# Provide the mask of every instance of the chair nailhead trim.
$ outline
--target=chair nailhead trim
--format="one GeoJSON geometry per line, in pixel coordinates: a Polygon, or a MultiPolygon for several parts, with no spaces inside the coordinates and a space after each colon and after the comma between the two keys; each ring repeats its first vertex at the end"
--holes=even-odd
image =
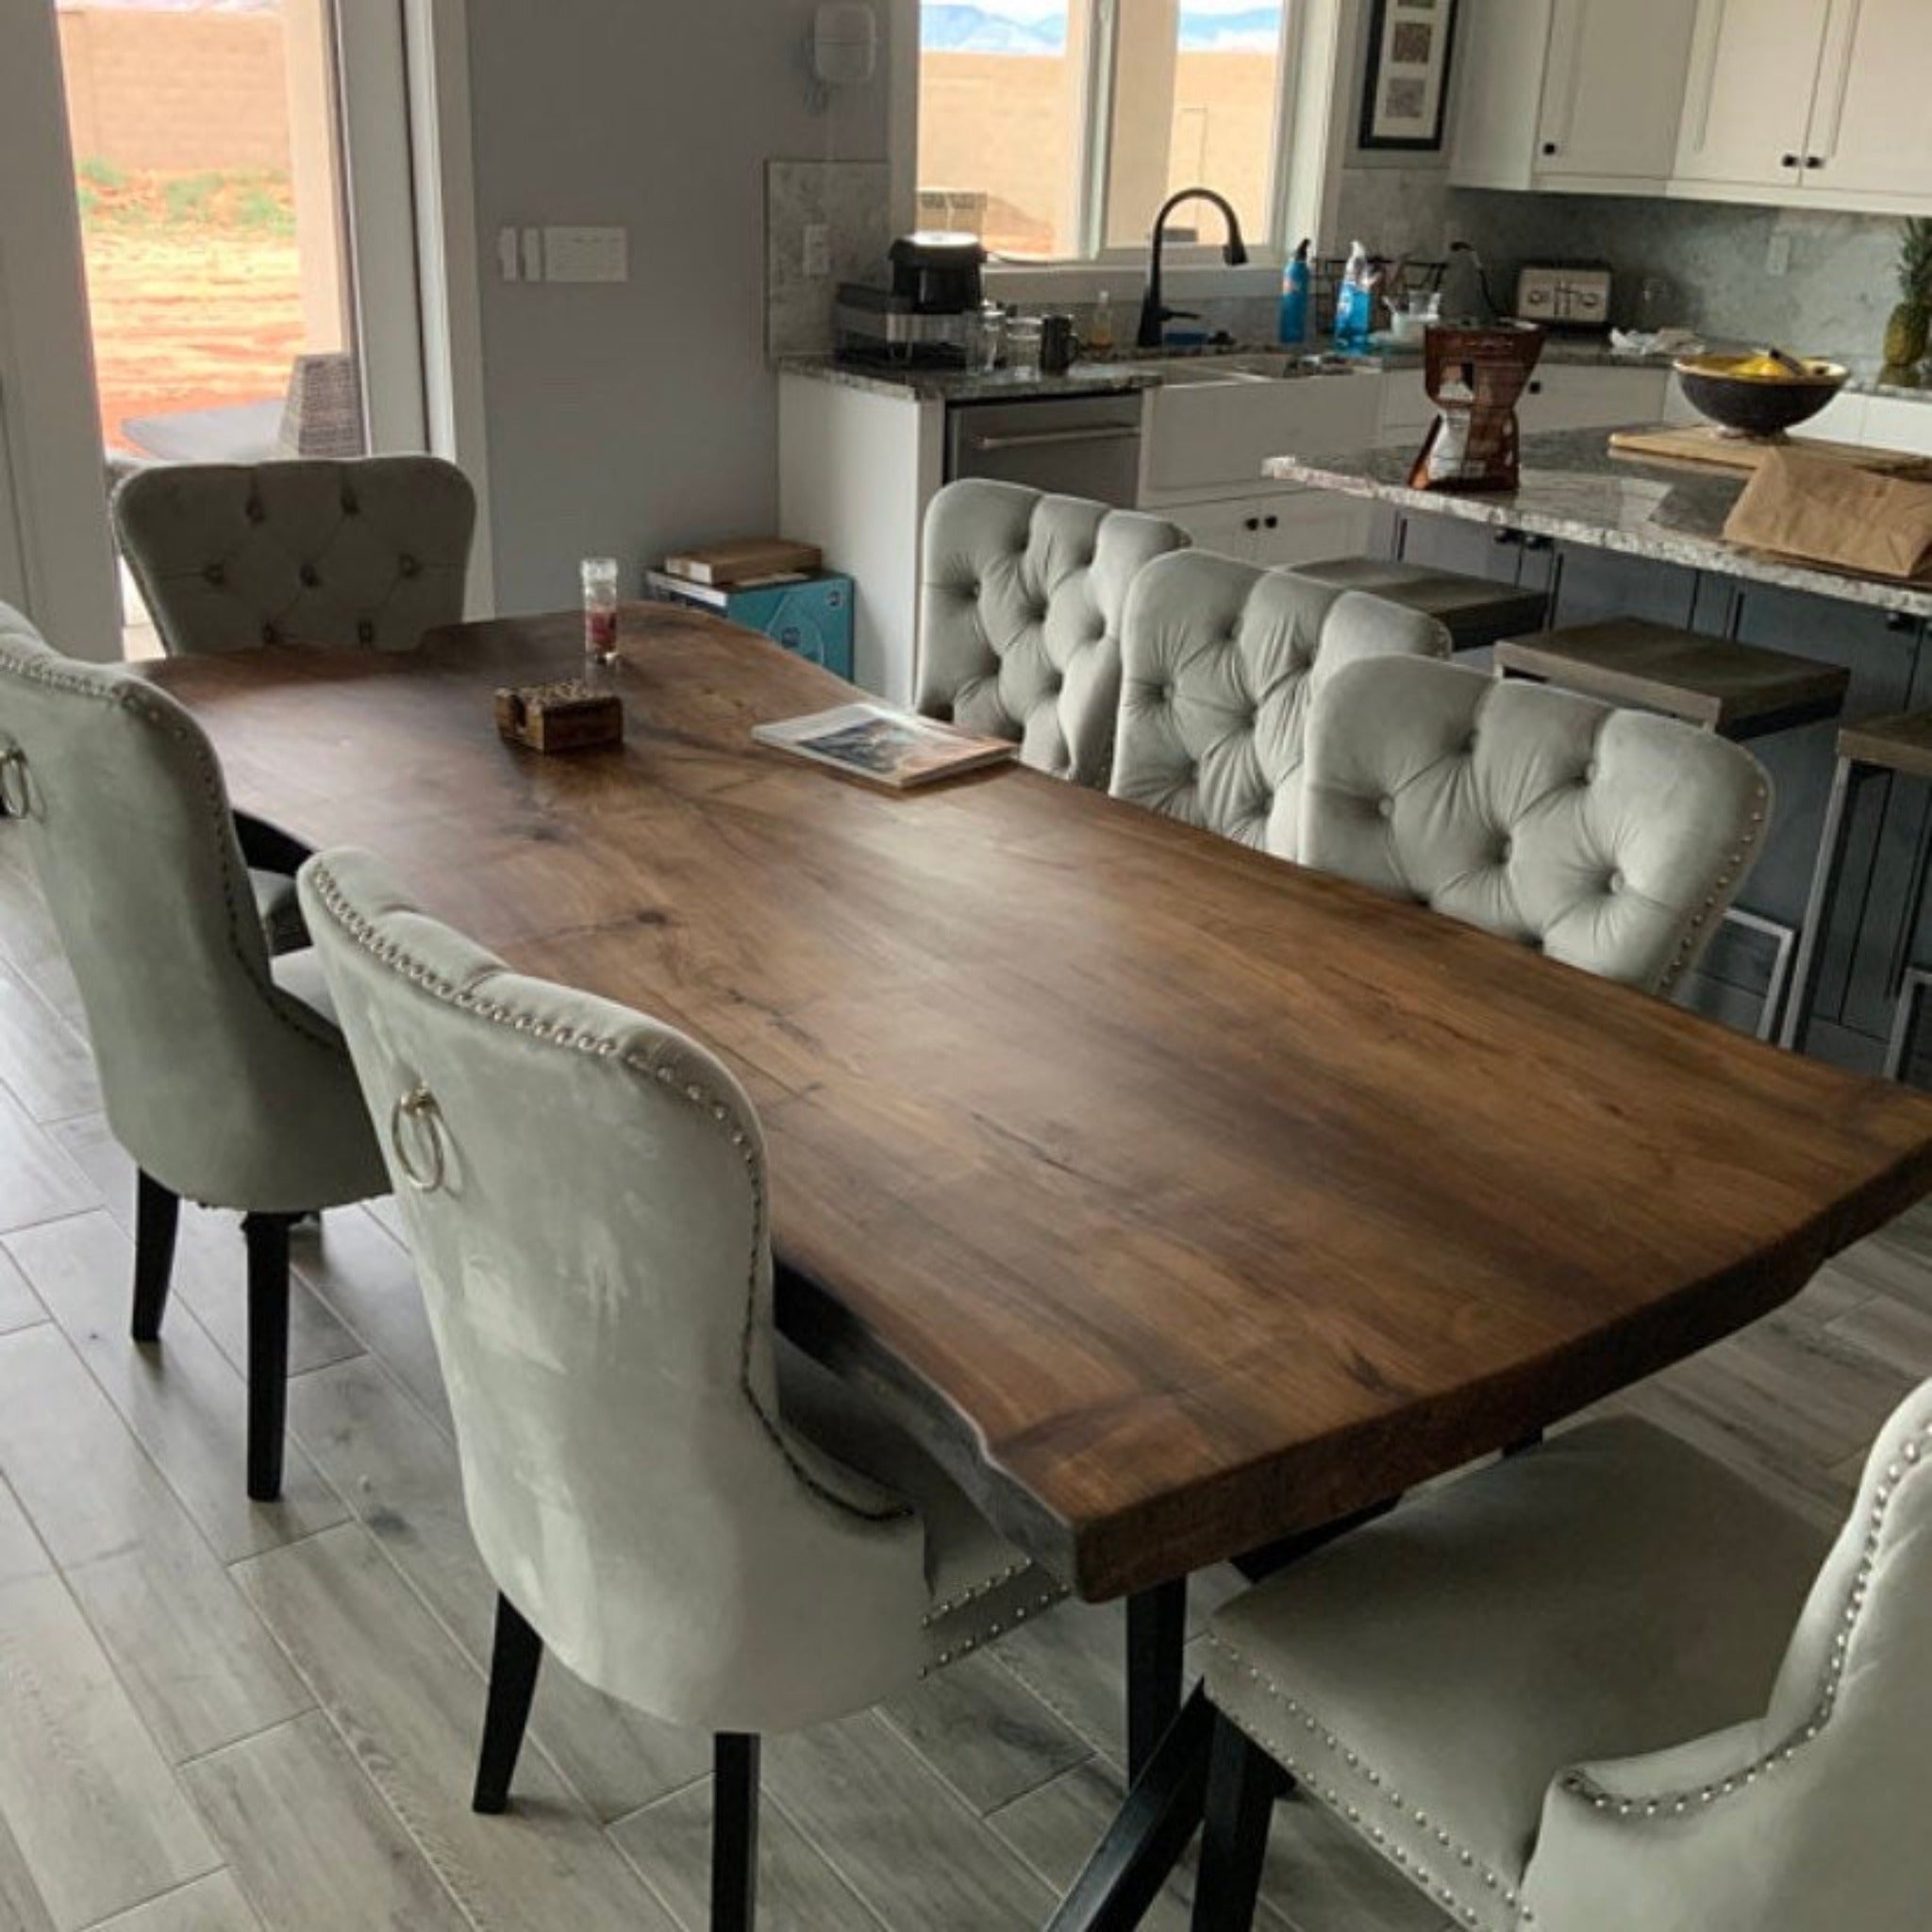
{"type": "Polygon", "coordinates": [[[1568,1773],[1560,1781],[1562,1789],[1587,1801],[1597,1811],[1613,1811],[1618,1817],[1655,1816],[1667,1806],[1674,1815],[1688,1810],[1692,1803],[1706,1807],[1755,1783],[1759,1775],[1785,1767],[1805,1745],[1815,1740],[1832,1716],[1850,1649],[1865,1605],[1890,1507],[1907,1479],[1919,1470],[1932,1466],[1932,1418],[1928,1418],[1901,1448],[1899,1457],[1890,1462],[1874,1490],[1866,1537],[1832,1643],[1824,1683],[1812,1713],[1793,1734],[1731,1776],[1690,1791],[1668,1792],[1641,1798],[1608,1792],[1582,1773],[1568,1773]]]}
{"type": "MultiPolygon", "coordinates": [[[[670,1086],[679,1081],[679,1071],[667,1062],[621,1049],[616,1040],[556,1024],[528,1012],[452,985],[393,941],[382,939],[375,925],[355,910],[325,865],[315,861],[310,874],[318,900],[352,942],[438,1001],[571,1051],[616,1059],[630,1071],[670,1086]]],[[[752,1123],[741,1117],[733,1106],[696,1081],[685,1081],[682,1095],[719,1124],[745,1166],[753,1195],[754,1231],[741,1341],[740,1391],[792,1474],[808,1491],[845,1514],[874,1523],[904,1521],[916,1514],[908,1505],[872,1510],[849,1501],[818,1480],[795,1457],[775,1418],[767,1412],[750,1380],[750,1360],[769,1211],[762,1150],[752,1123]]]]}
{"type": "MultiPolygon", "coordinates": [[[[1480,1876],[1486,1888],[1498,1893],[1503,1903],[1514,1911],[1520,1903],[1514,1890],[1418,1807],[1407,1806],[1394,1790],[1382,1790],[1382,1775],[1362,1764],[1360,1757],[1217,1631],[1209,1630],[1208,1641],[1281,1706],[1291,1717],[1391,1807],[1441,1847],[1454,1853],[1458,1867],[1480,1876]]],[[[1430,1879],[1419,1856],[1393,1845],[1382,1826],[1364,1824],[1361,1807],[1341,1796],[1334,1785],[1317,1785],[1293,1749],[1235,1719],[1270,1756],[1353,1825],[1360,1826],[1374,1844],[1444,1903],[1461,1911],[1467,1924],[1481,1925],[1483,1915],[1464,1903],[1452,1887],[1430,1879]]],[[[1537,1923],[1533,1912],[1524,1906],[1517,1912],[1516,1924],[1531,1927],[1537,1923]]]]}
{"type": "Polygon", "coordinates": [[[251,891],[245,891],[245,868],[235,867],[231,813],[223,773],[204,734],[154,688],[127,675],[103,682],[0,649],[0,668],[31,683],[121,708],[184,745],[192,760],[216,835],[229,947],[251,979],[262,989],[270,1015],[307,1042],[335,1052],[341,1051],[341,1034],[301,1002],[279,992],[269,971],[251,891]],[[241,939],[242,903],[247,906],[247,924],[257,932],[258,943],[254,956],[241,939]]]}

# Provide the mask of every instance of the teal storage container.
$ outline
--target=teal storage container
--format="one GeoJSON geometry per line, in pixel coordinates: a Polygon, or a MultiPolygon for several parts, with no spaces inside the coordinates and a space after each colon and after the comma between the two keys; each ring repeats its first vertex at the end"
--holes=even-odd
{"type": "Polygon", "coordinates": [[[803,581],[721,591],[692,585],[682,585],[656,571],[649,574],[650,588],[657,596],[706,610],[767,636],[782,647],[849,680],[854,667],[854,586],[848,575],[826,572],[803,581]]]}

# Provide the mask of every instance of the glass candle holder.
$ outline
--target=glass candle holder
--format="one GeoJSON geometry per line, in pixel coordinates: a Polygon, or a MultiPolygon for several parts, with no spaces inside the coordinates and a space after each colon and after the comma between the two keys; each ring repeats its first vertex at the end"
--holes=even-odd
{"type": "Polygon", "coordinates": [[[614,662],[618,656],[618,561],[608,558],[584,558],[580,566],[583,599],[585,649],[587,658],[593,663],[607,665],[614,662]]]}

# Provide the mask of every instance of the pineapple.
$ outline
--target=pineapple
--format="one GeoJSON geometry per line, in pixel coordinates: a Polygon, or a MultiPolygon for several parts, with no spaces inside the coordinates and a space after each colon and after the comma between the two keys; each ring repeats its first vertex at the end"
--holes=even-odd
{"type": "Polygon", "coordinates": [[[1925,355],[1932,331],[1932,217],[1914,217],[1902,223],[1898,282],[1903,299],[1893,310],[1885,332],[1884,356],[1887,375],[1908,374],[1925,355]]]}

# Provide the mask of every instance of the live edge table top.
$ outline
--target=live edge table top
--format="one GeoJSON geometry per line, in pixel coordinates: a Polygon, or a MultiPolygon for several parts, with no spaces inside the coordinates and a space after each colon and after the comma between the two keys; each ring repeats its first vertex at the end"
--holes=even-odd
{"type": "Polygon", "coordinates": [[[794,1338],[883,1396],[1020,1543],[1093,1599],[1141,1589],[1330,1520],[1514,1440],[1738,1328],[1792,1295],[1828,1257],[1932,1190],[1932,1100],[1780,1052],[1444,919],[1016,767],[901,795],[753,746],[750,725],[841,702],[849,688],[740,629],[645,607],[624,615],[625,747],[547,758],[504,744],[492,724],[493,689],[578,671],[578,619],[510,620],[441,633],[409,655],[275,649],[152,667],[212,734],[236,800],[317,844],[359,843],[382,855],[424,904],[528,972],[580,985],[678,1024],[718,1051],[747,1083],[767,1127],[782,1322],[794,1338]]]}

